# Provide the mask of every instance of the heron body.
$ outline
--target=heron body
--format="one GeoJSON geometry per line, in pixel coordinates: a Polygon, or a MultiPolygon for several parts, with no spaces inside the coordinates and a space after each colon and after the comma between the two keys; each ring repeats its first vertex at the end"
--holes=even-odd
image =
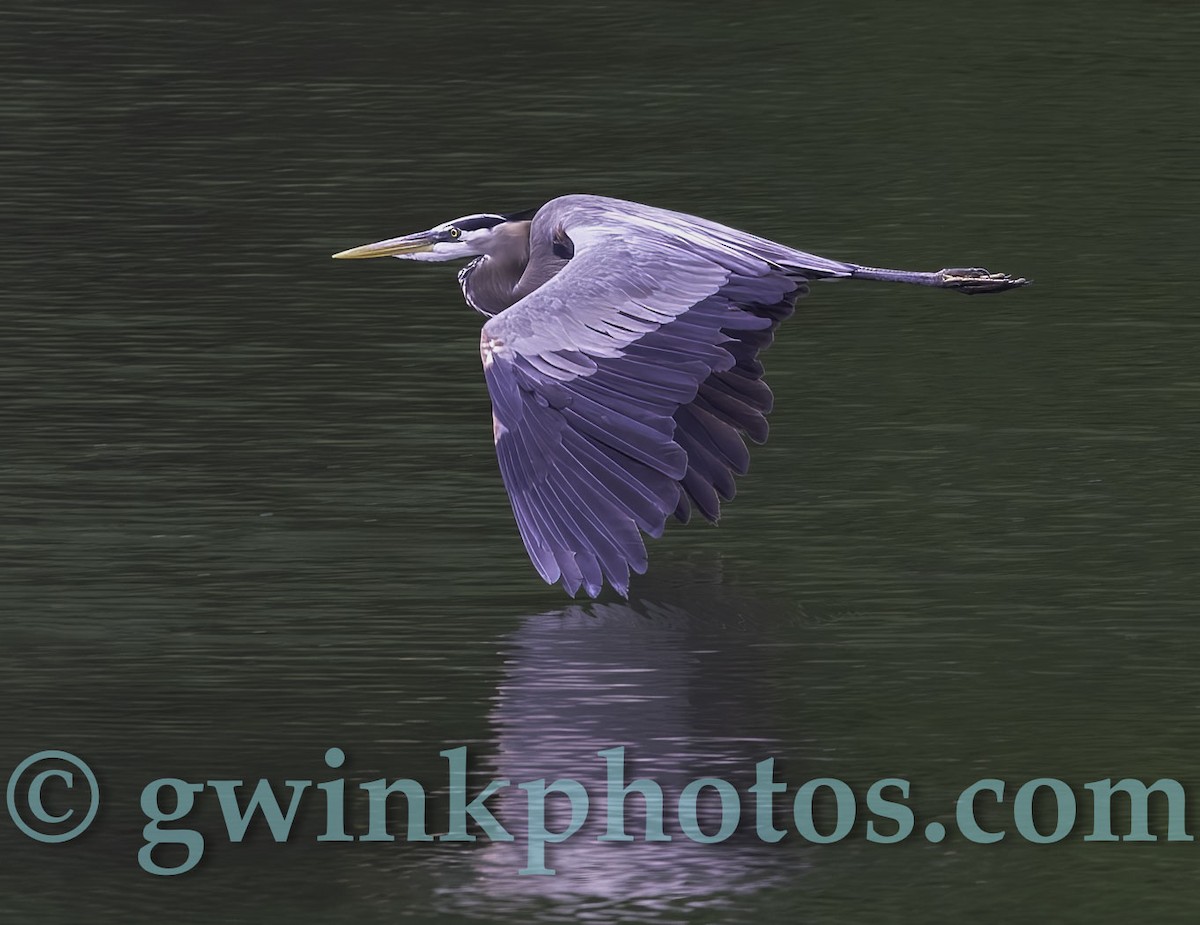
{"type": "Polygon", "coordinates": [[[1028,284],[1026,280],[975,268],[926,272],[880,269],[823,258],[698,217],[600,196],[569,194],[526,213],[470,215],[419,233],[359,247],[334,255],[342,259],[388,256],[427,261],[471,259],[458,276],[467,304],[489,318],[481,331],[480,352],[493,410],[493,432],[500,469],[525,548],[543,580],[596,597],[606,584],[627,596],[630,576],[648,568],[643,534],[658,538],[671,516],[686,523],[695,511],[713,523],[749,465],[748,442],[765,442],[773,398],[758,357],[813,280],[848,278],[900,282],[975,293],[1000,291],[1028,284]]]}

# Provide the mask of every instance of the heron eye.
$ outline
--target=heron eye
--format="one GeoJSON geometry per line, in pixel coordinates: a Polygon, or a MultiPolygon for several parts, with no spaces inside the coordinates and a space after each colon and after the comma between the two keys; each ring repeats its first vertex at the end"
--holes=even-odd
{"type": "Polygon", "coordinates": [[[451,239],[456,239],[460,238],[462,233],[460,229],[456,227],[452,227],[448,229],[448,233],[451,239]]]}

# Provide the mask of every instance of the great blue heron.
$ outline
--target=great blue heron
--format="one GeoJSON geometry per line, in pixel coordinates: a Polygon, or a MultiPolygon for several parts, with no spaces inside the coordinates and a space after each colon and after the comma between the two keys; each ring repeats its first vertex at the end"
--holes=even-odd
{"type": "Polygon", "coordinates": [[[1026,280],[975,268],[920,272],[874,268],[820,257],[694,216],[600,196],[568,194],[526,213],[469,215],[424,231],[343,251],[334,258],[394,257],[422,261],[473,260],[457,274],[466,302],[489,319],[482,327],[480,352],[493,409],[493,432],[500,469],[525,548],[543,580],[596,597],[606,582],[627,596],[630,572],[645,573],[648,560],[641,532],[658,538],[671,515],[687,523],[693,508],[715,523],[720,503],[735,494],[734,475],[748,472],[747,438],[762,444],[773,399],[757,357],[813,280],[849,278],[915,284],[972,293],[996,292],[1028,284],[1026,280]]]}

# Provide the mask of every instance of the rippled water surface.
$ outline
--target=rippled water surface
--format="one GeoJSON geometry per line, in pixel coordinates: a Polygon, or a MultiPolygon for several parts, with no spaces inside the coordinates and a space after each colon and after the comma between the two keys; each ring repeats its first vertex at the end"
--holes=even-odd
{"type": "MultiPolygon", "coordinates": [[[[910,778],[919,819],[952,823],[955,794],[978,778],[1062,777],[1082,796],[1085,781],[1126,776],[1200,783],[1197,588],[1200,321],[1194,300],[1200,20],[1187,4],[1116,2],[1087,11],[1019,2],[969,14],[950,4],[203,4],[77,1],[0,9],[0,174],[3,217],[0,391],[0,773],[39,748],[71,749],[97,769],[104,801],[91,831],[66,845],[35,844],[0,815],[0,918],[16,922],[645,921],[730,922],[1192,922],[1200,908],[1193,844],[1084,844],[1085,822],[1060,844],[866,843],[863,821],[839,844],[759,843],[749,825],[721,845],[596,842],[595,831],[549,850],[557,877],[521,877],[524,843],[320,843],[322,804],[305,808],[289,844],[275,844],[264,825],[230,846],[210,800],[195,811],[209,848],[196,871],[159,879],[139,869],[141,787],[156,777],[257,780],[414,778],[427,786],[432,831],[445,829],[448,748],[468,746],[472,781],[569,777],[603,790],[601,750],[624,745],[631,767],[675,794],[694,777],[722,776],[744,790],[766,756],[793,788],[811,777],[840,777],[861,795],[877,777],[910,778]],[[481,210],[514,210],[584,190],[700,213],[833,257],[889,267],[983,265],[1036,278],[1036,287],[991,299],[858,283],[816,287],[765,359],[776,400],[771,433],[719,525],[669,529],[628,601],[572,602],[537,579],[522,550],[494,461],[473,316],[446,267],[328,261],[330,252],[481,210]],[[322,760],[331,745],[347,753],[341,772],[322,760]]],[[[524,793],[498,798],[496,814],[519,829],[524,793]]]]}

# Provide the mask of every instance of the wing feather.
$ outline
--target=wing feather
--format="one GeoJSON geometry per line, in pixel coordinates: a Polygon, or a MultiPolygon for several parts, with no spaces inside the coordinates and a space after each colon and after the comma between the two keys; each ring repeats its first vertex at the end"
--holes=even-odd
{"type": "MultiPolygon", "coordinates": [[[[735,475],[747,472],[750,457],[745,440],[765,441],[772,398],[757,357],[813,277],[846,275],[846,267],[702,220],[600,197],[564,197],[545,206],[534,219],[531,236],[569,235],[575,254],[559,272],[484,325],[480,346],[494,415],[497,456],[522,539],[537,570],[547,582],[560,581],[569,593],[599,594],[605,582],[627,595],[630,573],[644,573],[648,563],[642,534],[660,536],[670,515],[686,523],[693,507],[715,522],[721,502],[735,496],[735,475]]],[[[531,260],[531,274],[546,276],[531,260]]]]}

